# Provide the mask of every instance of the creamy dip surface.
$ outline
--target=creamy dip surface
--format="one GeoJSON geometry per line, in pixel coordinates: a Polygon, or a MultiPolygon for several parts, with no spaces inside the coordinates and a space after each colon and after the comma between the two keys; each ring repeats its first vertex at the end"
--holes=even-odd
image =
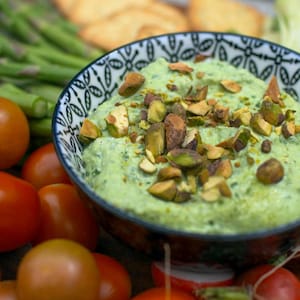
{"type": "MultiPolygon", "coordinates": [[[[145,132],[141,125],[141,110],[145,95],[148,91],[162,95],[165,102],[178,101],[191,92],[191,87],[208,86],[207,99],[214,99],[220,104],[229,108],[230,113],[246,106],[253,114],[259,110],[268,85],[245,70],[236,68],[224,62],[210,59],[195,63],[190,61],[184,63],[193,68],[193,72],[187,74],[170,70],[168,62],[161,58],[145,67],[141,72],[146,80],[134,95],[127,97],[121,96],[117,93],[89,115],[88,119],[101,129],[102,136],[95,139],[85,147],[82,156],[86,170],[86,181],[103,199],[118,208],[142,219],[171,228],[197,233],[220,234],[233,234],[263,230],[294,221],[300,217],[300,187],[299,183],[300,171],[299,165],[300,159],[299,152],[300,134],[295,134],[286,138],[273,126],[271,135],[265,136],[254,132],[251,140],[244,149],[235,154],[231,161],[232,165],[232,174],[226,181],[231,193],[230,197],[221,196],[215,201],[206,201],[201,197],[202,187],[200,183],[189,200],[179,203],[164,200],[150,194],[147,189],[155,182],[158,170],[165,167],[168,162],[156,163],[157,171],[149,175],[139,168],[139,163],[145,155],[145,147],[138,137],[134,143],[128,136],[133,132],[142,138],[145,132]],[[113,137],[108,133],[105,118],[119,104],[127,106],[129,121],[129,134],[123,137],[113,137]],[[256,178],[257,167],[270,158],[275,158],[280,161],[284,169],[284,176],[278,183],[264,184],[256,178]],[[220,81],[224,79],[234,81],[242,87],[239,92],[230,92],[220,85],[220,81]],[[261,151],[261,142],[266,139],[272,141],[271,150],[268,154],[261,151]],[[169,88],[171,84],[176,85],[176,89],[169,88]]],[[[203,143],[215,145],[233,136],[241,127],[232,127],[218,122],[217,126],[205,126],[201,125],[197,127],[203,143]]],[[[295,111],[295,124],[300,123],[300,104],[284,93],[283,100],[285,106],[281,109],[295,111]]]]}

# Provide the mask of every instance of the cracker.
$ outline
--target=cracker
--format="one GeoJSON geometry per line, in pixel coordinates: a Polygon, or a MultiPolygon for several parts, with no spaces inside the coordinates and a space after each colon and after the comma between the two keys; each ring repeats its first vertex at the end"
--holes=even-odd
{"type": "Polygon", "coordinates": [[[144,7],[152,3],[155,0],[145,0],[141,1],[131,0],[108,0],[110,1],[104,0],[77,0],[76,5],[73,6],[72,12],[69,16],[69,19],[73,22],[79,25],[83,25],[107,18],[112,15],[116,13],[122,12],[128,10],[131,6],[138,7],[144,7]]]}
{"type": "Polygon", "coordinates": [[[191,24],[192,30],[212,31],[229,32],[233,32],[258,37],[262,35],[265,20],[266,16],[255,8],[249,5],[233,0],[190,0],[188,6],[188,14],[191,24]]]}
{"type": "Polygon", "coordinates": [[[183,15],[176,10],[176,13],[170,10],[168,13],[170,16],[168,17],[166,13],[158,13],[156,9],[159,7],[151,5],[145,8],[137,7],[131,7],[130,9],[116,13],[107,18],[88,24],[81,29],[79,35],[88,42],[105,49],[110,50],[135,40],[141,37],[147,37],[146,29],[151,36],[153,31],[156,35],[165,33],[183,31],[187,29],[187,22],[183,15]],[[176,16],[175,20],[172,16],[176,16]]]}
{"type": "Polygon", "coordinates": [[[79,0],[52,0],[54,5],[57,7],[57,8],[63,15],[68,16],[70,12],[71,12],[73,7],[76,3],[79,0]]]}

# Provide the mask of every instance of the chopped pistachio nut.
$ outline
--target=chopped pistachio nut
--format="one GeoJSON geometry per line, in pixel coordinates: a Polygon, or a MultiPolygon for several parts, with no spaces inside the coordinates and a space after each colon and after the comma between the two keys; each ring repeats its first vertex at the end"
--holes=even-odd
{"type": "Polygon", "coordinates": [[[213,202],[217,201],[221,197],[221,193],[218,187],[214,187],[214,188],[207,190],[201,192],[201,198],[206,201],[209,202],[213,202]]]}
{"type": "Polygon", "coordinates": [[[215,146],[208,144],[204,144],[206,145],[203,145],[206,150],[206,154],[207,158],[212,160],[220,158],[224,155],[225,151],[225,149],[223,147],[215,146]]]}
{"type": "Polygon", "coordinates": [[[196,115],[201,116],[205,116],[208,112],[212,110],[212,108],[209,104],[208,106],[207,102],[204,100],[202,101],[188,105],[187,111],[188,111],[196,115]]]}
{"type": "Polygon", "coordinates": [[[231,193],[230,189],[225,180],[224,177],[220,176],[210,176],[207,181],[207,182],[204,183],[201,195],[201,198],[205,200],[205,201],[212,202],[218,200],[222,195],[226,197],[231,197],[231,193]]]}
{"type": "Polygon", "coordinates": [[[285,117],[285,116],[282,111],[281,107],[277,104],[270,101],[264,100],[262,103],[260,110],[260,112],[262,115],[264,119],[264,120],[273,125],[277,126],[281,124],[284,121],[285,117]]]}
{"type": "Polygon", "coordinates": [[[279,86],[277,80],[278,79],[274,76],[272,76],[267,89],[264,96],[264,99],[270,100],[275,103],[281,105],[279,106],[284,107],[284,105],[281,98],[279,86]]]}
{"type": "Polygon", "coordinates": [[[177,191],[177,189],[175,180],[172,179],[164,181],[158,182],[157,182],[153,184],[148,188],[148,192],[154,196],[167,201],[171,201],[175,198],[177,191]]]}
{"type": "Polygon", "coordinates": [[[157,169],[157,168],[148,158],[144,157],[140,162],[139,164],[139,168],[146,173],[151,174],[155,173],[157,169]]]}
{"type": "Polygon", "coordinates": [[[268,136],[271,134],[272,130],[272,125],[266,121],[264,119],[261,113],[256,113],[251,117],[250,124],[251,128],[258,133],[263,135],[268,136]]]}
{"type": "Polygon", "coordinates": [[[154,100],[150,103],[147,114],[147,119],[149,123],[155,123],[163,121],[166,115],[167,111],[166,105],[160,100],[154,100]]]}
{"type": "Polygon", "coordinates": [[[142,86],[145,80],[145,77],[141,74],[137,72],[129,72],[125,77],[125,79],[121,86],[119,87],[118,91],[121,96],[128,97],[136,93],[138,89],[142,86]]]}
{"type": "Polygon", "coordinates": [[[202,143],[201,137],[198,130],[199,129],[193,128],[189,130],[188,129],[185,135],[184,139],[181,146],[182,146],[182,148],[192,149],[193,150],[197,150],[198,146],[198,145],[202,143]]]}
{"type": "Polygon", "coordinates": [[[163,123],[159,122],[160,123],[155,123],[150,126],[146,132],[145,139],[145,149],[149,151],[153,154],[154,158],[160,155],[164,152],[165,148],[165,127],[163,123]]]}
{"type": "Polygon", "coordinates": [[[272,146],[272,142],[269,140],[264,140],[261,145],[261,151],[264,153],[270,153],[271,151],[272,146]]]}
{"type": "Polygon", "coordinates": [[[214,118],[217,122],[221,122],[225,123],[229,118],[229,108],[227,107],[221,106],[223,105],[216,104],[214,108],[214,118]]]}
{"type": "Polygon", "coordinates": [[[224,177],[225,178],[229,178],[232,174],[232,167],[231,160],[229,159],[222,159],[219,163],[215,172],[215,175],[224,177]]]}
{"type": "Polygon", "coordinates": [[[87,119],[84,119],[81,127],[79,133],[79,138],[82,142],[86,143],[90,142],[90,141],[102,136],[102,133],[100,128],[94,124],[91,120],[87,119]]]}
{"type": "Polygon", "coordinates": [[[161,168],[158,173],[157,176],[158,181],[162,181],[170,179],[180,179],[182,176],[182,171],[178,168],[170,166],[166,166],[168,167],[161,168]]]}
{"type": "Polygon", "coordinates": [[[284,122],[281,127],[281,131],[283,135],[285,138],[289,138],[291,136],[295,135],[295,128],[296,130],[295,123],[292,121],[288,121],[290,122],[284,122]]]}
{"type": "Polygon", "coordinates": [[[250,125],[251,115],[252,117],[251,111],[250,113],[249,107],[244,107],[242,108],[237,110],[233,112],[233,118],[234,120],[239,119],[243,125],[248,126],[250,125]]]}
{"type": "Polygon", "coordinates": [[[145,152],[146,156],[150,162],[154,164],[155,162],[155,158],[153,154],[150,150],[146,149],[145,148],[145,152]]]}
{"type": "Polygon", "coordinates": [[[241,85],[236,82],[232,80],[221,80],[220,82],[223,87],[228,91],[232,93],[236,93],[240,91],[241,91],[242,88],[241,85]]]}
{"type": "Polygon", "coordinates": [[[193,70],[194,69],[190,67],[186,64],[182,62],[176,62],[174,63],[170,63],[169,65],[169,69],[173,71],[177,71],[181,73],[188,74],[186,73],[191,73],[193,70]]]}
{"type": "Polygon", "coordinates": [[[114,108],[105,119],[105,120],[107,124],[107,128],[111,136],[118,138],[120,137],[127,136],[128,134],[129,122],[127,109],[125,105],[119,105],[114,108]]]}
{"type": "Polygon", "coordinates": [[[185,191],[181,191],[177,189],[177,191],[175,197],[173,201],[177,203],[180,203],[188,201],[191,197],[191,194],[190,193],[185,191]]]}
{"type": "Polygon", "coordinates": [[[238,152],[244,149],[247,145],[251,135],[250,130],[245,128],[240,129],[242,130],[238,130],[234,137],[233,136],[232,143],[232,148],[237,152],[238,152]]]}
{"type": "Polygon", "coordinates": [[[169,113],[166,117],[164,121],[165,126],[166,144],[167,151],[169,151],[176,148],[179,148],[184,140],[186,132],[186,125],[184,120],[179,116],[175,114],[171,113],[169,113]]]}
{"type": "Polygon", "coordinates": [[[171,113],[175,114],[179,116],[184,120],[186,119],[186,111],[182,104],[180,103],[175,103],[171,106],[170,110],[170,114],[171,113]]]}
{"type": "Polygon", "coordinates": [[[285,113],[285,120],[288,121],[295,121],[295,111],[293,110],[288,109],[285,113]]]}
{"type": "Polygon", "coordinates": [[[187,117],[187,125],[191,127],[196,126],[200,126],[205,124],[205,118],[202,116],[189,116],[191,117],[187,117]]]}
{"type": "Polygon", "coordinates": [[[188,168],[196,166],[200,164],[203,160],[202,156],[196,151],[195,150],[187,149],[183,149],[177,148],[179,149],[174,149],[168,152],[167,154],[167,158],[169,162],[173,163],[179,167],[182,168],[188,168]]]}

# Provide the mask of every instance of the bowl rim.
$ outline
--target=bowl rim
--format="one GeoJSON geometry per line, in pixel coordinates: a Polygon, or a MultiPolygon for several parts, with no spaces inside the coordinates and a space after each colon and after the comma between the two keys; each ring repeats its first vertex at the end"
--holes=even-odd
{"type": "Polygon", "coordinates": [[[52,129],[53,143],[58,157],[60,161],[70,178],[90,200],[90,201],[95,202],[108,212],[122,219],[125,219],[152,232],[160,235],[173,236],[185,238],[190,238],[195,240],[199,240],[218,242],[238,242],[256,240],[280,234],[284,234],[295,229],[300,226],[300,218],[297,220],[271,228],[248,232],[228,234],[229,233],[221,234],[212,234],[186,231],[167,227],[150,222],[128,213],[114,206],[97,194],[85,183],[81,180],[79,180],[76,173],[66,162],[60,150],[59,141],[56,134],[57,131],[55,122],[59,109],[61,101],[66,92],[76,79],[86,70],[95,63],[100,60],[104,59],[113,53],[132,45],[138,44],[145,41],[170,36],[178,36],[188,34],[210,34],[215,36],[220,35],[223,37],[237,37],[249,39],[255,41],[259,41],[263,43],[272,45],[285,50],[298,56],[300,61],[300,53],[285,46],[279,44],[275,42],[266,40],[262,38],[249,36],[237,33],[218,32],[206,31],[182,31],[180,32],[168,33],[145,38],[125,44],[110,51],[109,51],[93,60],[75,74],[61,92],[56,103],[52,119],[52,129]]]}

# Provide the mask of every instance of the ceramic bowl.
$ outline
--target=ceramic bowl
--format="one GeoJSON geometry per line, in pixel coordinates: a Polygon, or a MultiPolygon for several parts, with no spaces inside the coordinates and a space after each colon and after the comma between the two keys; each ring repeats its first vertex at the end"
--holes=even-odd
{"type": "Polygon", "coordinates": [[[94,208],[104,229],[117,238],[131,246],[150,255],[156,259],[161,259],[164,255],[164,244],[169,243],[171,250],[171,257],[175,260],[213,262],[237,266],[251,265],[278,257],[298,244],[300,237],[300,214],[299,221],[269,230],[252,233],[232,235],[213,235],[189,233],[170,229],[144,221],[114,207],[97,195],[85,181],[83,175],[85,171],[81,156],[83,147],[78,138],[79,129],[85,117],[115,93],[121,78],[129,71],[139,70],[159,57],[164,57],[170,62],[191,59],[197,54],[202,54],[214,57],[227,62],[237,67],[244,68],[265,81],[269,81],[273,74],[277,77],[280,87],[298,100],[300,95],[300,54],[278,45],[262,40],[234,34],[199,32],[186,32],[159,36],[145,39],[126,45],[108,53],[92,62],[77,74],[63,91],[58,100],[53,119],[53,134],[55,147],[60,160],[70,177],[82,195],[94,208]]]}

